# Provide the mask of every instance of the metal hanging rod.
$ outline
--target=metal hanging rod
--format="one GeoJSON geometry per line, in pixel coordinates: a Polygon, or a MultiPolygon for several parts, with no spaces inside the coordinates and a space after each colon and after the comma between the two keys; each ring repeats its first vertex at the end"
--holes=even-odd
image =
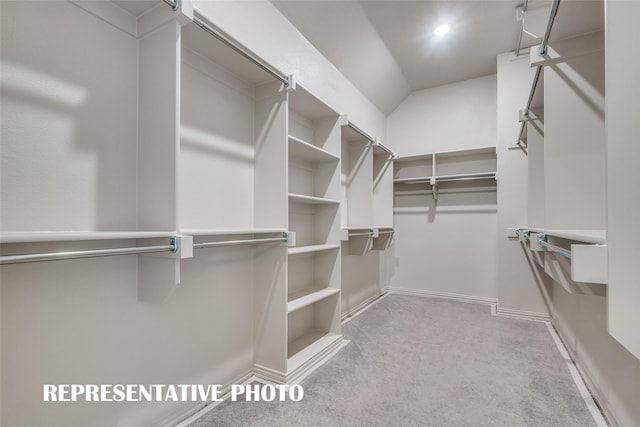
{"type": "Polygon", "coordinates": [[[193,246],[194,249],[210,248],[219,247],[233,246],[248,245],[253,245],[271,243],[279,243],[288,242],[288,233],[283,233],[282,237],[274,238],[252,239],[225,241],[194,243],[193,246]]]}
{"type": "Polygon", "coordinates": [[[522,7],[523,12],[523,16],[521,20],[521,24],[519,36],[517,44],[515,51],[515,56],[519,56],[521,47],[522,39],[524,31],[524,14],[528,9],[528,0],[525,0],[525,1],[522,7]]]}
{"type": "MultiPolygon", "coordinates": [[[[526,106],[524,110],[525,115],[528,115],[530,110],[533,99],[542,70],[542,65],[537,66],[529,96],[526,106]]],[[[517,141],[517,145],[523,143],[523,138],[526,127],[526,121],[523,121],[521,124],[519,133],[517,141]]]]}
{"type": "MultiPolygon", "coordinates": [[[[433,177],[435,179],[435,183],[444,182],[465,181],[472,180],[479,180],[496,179],[496,172],[480,172],[482,173],[463,175],[464,176],[446,175],[433,177]]],[[[415,177],[417,178],[403,178],[395,179],[394,182],[396,184],[417,184],[421,183],[430,184],[432,177],[415,177]]]]}
{"type": "Polygon", "coordinates": [[[179,1],[181,0],[174,0],[176,1],[170,0],[163,0],[164,2],[170,6],[175,11],[177,11],[179,7],[179,1]]]}
{"type": "Polygon", "coordinates": [[[173,237],[169,239],[169,245],[137,247],[89,250],[74,251],[47,253],[26,254],[14,255],[0,256],[0,265],[9,264],[63,260],[72,259],[122,255],[135,254],[155,253],[160,252],[177,252],[178,246],[176,238],[173,237]]]}
{"type": "MultiPolygon", "coordinates": [[[[548,22],[544,37],[538,51],[538,55],[543,56],[547,54],[549,39],[555,18],[557,14],[560,2],[560,0],[554,0],[552,5],[548,22]]],[[[533,99],[535,93],[542,69],[542,65],[537,65],[536,71],[526,106],[523,113],[528,116],[533,99]]],[[[526,127],[526,121],[523,121],[520,126],[520,130],[516,144],[519,145],[524,143],[523,137],[526,127]]]]}
{"type": "Polygon", "coordinates": [[[378,235],[387,234],[391,234],[391,235],[395,234],[395,230],[390,230],[386,231],[379,231],[378,235]]]}
{"type": "Polygon", "coordinates": [[[350,121],[348,121],[347,126],[359,134],[370,142],[375,144],[375,138],[372,137],[357,126],[350,121]]]}
{"type": "Polygon", "coordinates": [[[495,179],[495,175],[491,175],[493,176],[487,176],[467,177],[453,178],[437,179],[435,183],[444,182],[467,181],[480,180],[495,179]]]}
{"type": "Polygon", "coordinates": [[[538,241],[539,245],[544,247],[557,254],[570,259],[572,258],[571,251],[551,244],[547,242],[547,236],[544,234],[540,234],[538,237],[538,241]]]}
{"type": "Polygon", "coordinates": [[[369,237],[374,235],[374,230],[372,229],[367,232],[355,233],[349,233],[349,237],[370,236],[369,237]]]}
{"type": "Polygon", "coordinates": [[[538,52],[538,56],[544,56],[547,52],[549,39],[555,18],[557,14],[558,8],[561,0],[554,0],[552,5],[550,14],[547,26],[543,40],[538,52]]]}
{"type": "Polygon", "coordinates": [[[260,68],[273,76],[287,86],[289,86],[291,82],[290,76],[287,76],[276,68],[266,62],[257,55],[234,39],[228,34],[219,28],[206,21],[206,18],[199,16],[198,12],[194,10],[194,15],[193,22],[199,26],[208,33],[216,38],[234,50],[260,68]]]}
{"type": "Polygon", "coordinates": [[[524,31],[524,19],[521,21],[521,25],[518,39],[517,44],[515,51],[515,55],[516,57],[519,56],[521,47],[522,39],[524,31]]]}

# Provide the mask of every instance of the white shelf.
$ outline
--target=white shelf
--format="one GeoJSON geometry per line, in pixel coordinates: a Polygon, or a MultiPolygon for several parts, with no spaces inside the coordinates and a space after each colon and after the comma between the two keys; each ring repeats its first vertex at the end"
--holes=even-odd
{"type": "Polygon", "coordinates": [[[529,230],[536,233],[543,233],[549,236],[593,244],[606,244],[606,230],[565,230],[533,228],[529,230]]]}
{"type": "Polygon", "coordinates": [[[340,248],[340,244],[324,244],[320,245],[305,246],[289,248],[287,253],[290,255],[309,253],[322,251],[336,249],[340,248]]]}
{"type": "Polygon", "coordinates": [[[257,234],[278,233],[285,233],[287,230],[283,228],[221,228],[219,229],[184,229],[180,230],[180,234],[194,236],[203,236],[226,235],[257,234]]]}
{"type": "Polygon", "coordinates": [[[289,201],[292,201],[300,203],[313,204],[339,204],[340,202],[339,200],[323,198],[305,195],[292,193],[288,193],[289,201]]]}
{"type": "Polygon", "coordinates": [[[0,243],[28,243],[45,242],[68,241],[89,241],[108,240],[131,239],[158,238],[175,236],[177,232],[172,232],[168,231],[164,232],[106,232],[84,231],[63,231],[45,232],[8,232],[0,233],[0,243]]]}
{"type": "Polygon", "coordinates": [[[448,181],[475,179],[496,179],[496,171],[490,171],[488,172],[482,172],[458,174],[441,175],[430,177],[426,176],[422,177],[402,178],[394,179],[393,183],[400,184],[404,183],[411,184],[430,183],[432,178],[436,182],[444,180],[448,181]]]}
{"type": "Polygon", "coordinates": [[[318,331],[309,331],[308,333],[288,344],[288,355],[287,372],[293,372],[310,359],[329,347],[337,341],[342,339],[342,335],[318,331]]]}
{"type": "Polygon", "coordinates": [[[289,301],[287,307],[287,312],[290,313],[315,303],[336,294],[340,292],[340,290],[335,288],[310,288],[291,294],[289,297],[289,301]]]}
{"type": "Polygon", "coordinates": [[[497,151],[495,146],[485,146],[487,147],[482,147],[467,149],[456,150],[430,153],[413,154],[407,155],[403,155],[394,160],[397,162],[419,160],[424,159],[428,159],[435,155],[440,158],[445,157],[461,156],[470,155],[489,154],[493,154],[497,151]]]}
{"type": "Polygon", "coordinates": [[[291,157],[303,159],[314,163],[334,161],[339,161],[340,157],[314,145],[296,137],[290,135],[288,136],[289,142],[289,153],[291,157]]]}

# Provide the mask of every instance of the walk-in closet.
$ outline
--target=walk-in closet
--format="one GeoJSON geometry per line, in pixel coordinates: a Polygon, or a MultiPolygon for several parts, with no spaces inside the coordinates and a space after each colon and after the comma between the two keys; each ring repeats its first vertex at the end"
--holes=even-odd
{"type": "Polygon", "coordinates": [[[637,239],[640,171],[634,162],[640,148],[637,25],[640,3],[634,0],[378,1],[58,0],[0,1],[0,420],[2,426],[431,426],[640,426],[640,295],[637,239]]]}

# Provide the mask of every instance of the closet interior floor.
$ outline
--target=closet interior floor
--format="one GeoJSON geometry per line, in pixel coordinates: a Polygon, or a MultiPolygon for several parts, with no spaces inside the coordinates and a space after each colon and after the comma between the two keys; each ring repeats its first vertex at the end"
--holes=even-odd
{"type": "Polygon", "coordinates": [[[492,317],[489,306],[454,302],[446,300],[390,294],[342,326],[344,335],[351,342],[333,358],[303,381],[304,399],[299,402],[225,402],[193,422],[192,427],[221,426],[514,426],[597,426],[544,322],[492,317]]]}

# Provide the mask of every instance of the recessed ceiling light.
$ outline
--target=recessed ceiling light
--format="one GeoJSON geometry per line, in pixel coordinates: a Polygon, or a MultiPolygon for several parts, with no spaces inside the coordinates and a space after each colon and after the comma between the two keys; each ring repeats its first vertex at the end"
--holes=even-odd
{"type": "Polygon", "coordinates": [[[434,33],[438,36],[442,36],[448,33],[450,29],[450,26],[446,24],[442,24],[444,25],[440,25],[434,29],[434,33]]]}

